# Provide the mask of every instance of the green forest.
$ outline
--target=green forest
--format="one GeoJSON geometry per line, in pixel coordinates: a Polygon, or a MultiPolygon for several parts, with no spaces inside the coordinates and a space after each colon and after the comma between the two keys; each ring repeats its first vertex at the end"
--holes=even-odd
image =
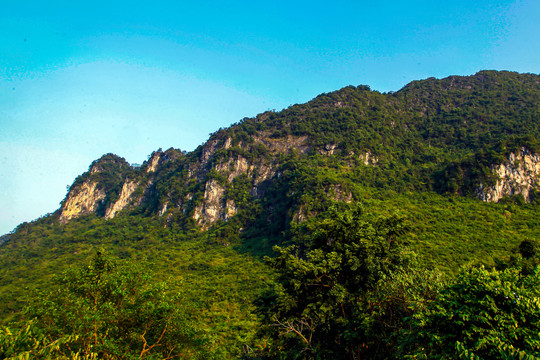
{"type": "Polygon", "coordinates": [[[540,166],[540,76],[509,72],[483,71],[471,76],[414,81],[395,93],[378,93],[365,85],[350,86],[278,112],[266,112],[210,134],[209,141],[190,153],[174,149],[156,151],[141,167],[132,167],[118,155],[108,154],[90,164],[89,171],[75,179],[59,210],[18,227],[0,240],[0,358],[17,359],[540,359],[540,180],[527,165],[540,166]],[[64,216],[66,207],[85,184],[95,184],[101,195],[92,209],[69,219],[64,216]],[[126,206],[112,217],[109,208],[119,201],[126,183],[138,184],[126,206]],[[500,176],[499,165],[529,179],[517,185],[500,176]],[[495,201],[486,201],[489,188],[510,190],[495,201]],[[223,213],[212,218],[210,208],[223,213]]]}

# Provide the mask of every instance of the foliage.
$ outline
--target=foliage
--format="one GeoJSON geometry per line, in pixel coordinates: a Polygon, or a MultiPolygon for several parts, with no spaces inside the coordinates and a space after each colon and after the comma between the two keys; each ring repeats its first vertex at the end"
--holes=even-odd
{"type": "Polygon", "coordinates": [[[522,241],[519,246],[519,251],[523,258],[527,259],[531,259],[540,257],[540,242],[537,240],[531,240],[527,239],[523,241],[522,241]]]}
{"type": "Polygon", "coordinates": [[[321,221],[308,249],[304,250],[292,246],[287,248],[276,247],[277,257],[265,259],[278,273],[278,285],[258,301],[266,325],[264,330],[273,343],[267,351],[274,356],[278,353],[291,358],[298,356],[309,359],[357,358],[376,354],[381,334],[374,334],[373,309],[370,295],[381,281],[391,279],[393,273],[404,265],[406,259],[401,250],[398,237],[404,233],[406,226],[401,218],[393,216],[370,222],[365,220],[361,206],[342,213],[330,210],[330,217],[321,221]]]}
{"type": "Polygon", "coordinates": [[[43,331],[35,326],[35,320],[32,320],[18,325],[22,327],[16,330],[5,327],[0,328],[0,356],[4,359],[68,359],[72,358],[91,359],[95,358],[97,354],[93,353],[80,357],[79,354],[71,352],[67,354],[61,349],[70,344],[73,340],[77,340],[77,336],[64,336],[53,341],[46,337],[43,331]]]}
{"type": "Polygon", "coordinates": [[[254,347],[259,346],[254,336],[258,322],[256,316],[252,314],[251,300],[271,282],[270,272],[261,262],[247,255],[240,255],[230,246],[217,245],[205,234],[197,232],[189,233],[178,232],[176,228],[166,228],[160,220],[138,216],[119,216],[108,221],[92,216],[81,218],[64,225],[56,223],[53,217],[42,218],[37,223],[22,225],[11,241],[5,244],[0,253],[1,269],[0,284],[3,301],[1,305],[3,322],[29,320],[19,311],[27,304],[24,300],[32,289],[41,289],[45,292],[57,286],[51,277],[64,272],[71,266],[85,267],[97,249],[103,247],[124,261],[140,261],[145,258],[152,262],[155,282],[160,283],[166,281],[170,294],[181,294],[185,306],[178,311],[187,313],[196,332],[205,334],[206,343],[203,354],[223,358],[239,356],[246,346],[254,347]]]}
{"type": "Polygon", "coordinates": [[[186,305],[179,295],[173,296],[167,292],[166,284],[153,282],[148,270],[137,263],[122,263],[115,260],[99,249],[89,265],[67,271],[55,280],[55,287],[34,297],[34,301],[26,310],[29,318],[35,318],[11,340],[6,341],[8,351],[25,353],[34,359],[43,356],[59,357],[68,354],[85,358],[95,356],[108,359],[147,358],[147,359],[182,358],[190,356],[197,352],[201,353],[202,339],[193,328],[187,315],[186,305]]]}
{"type": "Polygon", "coordinates": [[[398,92],[385,94],[367,90],[365,86],[349,86],[335,92],[320,95],[306,104],[294,105],[280,112],[267,112],[251,119],[245,119],[239,124],[216,134],[222,138],[243,139],[257,132],[270,134],[273,139],[285,139],[289,136],[306,136],[312,155],[323,150],[328,144],[337,146],[334,156],[352,161],[367,153],[378,159],[378,166],[371,170],[376,174],[372,179],[364,179],[365,184],[401,189],[413,187],[417,190],[436,189],[443,191],[470,193],[468,179],[455,170],[461,169],[474,175],[484,175],[485,163],[494,154],[493,161],[524,146],[533,152],[540,148],[538,142],[540,134],[537,105],[539,100],[538,75],[507,72],[483,71],[468,77],[450,77],[442,80],[430,79],[410,83],[398,92]],[[473,169],[469,165],[481,164],[481,168],[473,169]]]}
{"type": "Polygon", "coordinates": [[[452,283],[441,291],[435,300],[425,308],[415,313],[409,320],[411,326],[404,331],[404,338],[401,344],[402,358],[421,359],[456,359],[460,353],[465,358],[491,359],[536,357],[540,356],[540,300],[540,270],[538,266],[531,275],[521,275],[519,269],[491,270],[481,267],[464,269],[452,283]]]}

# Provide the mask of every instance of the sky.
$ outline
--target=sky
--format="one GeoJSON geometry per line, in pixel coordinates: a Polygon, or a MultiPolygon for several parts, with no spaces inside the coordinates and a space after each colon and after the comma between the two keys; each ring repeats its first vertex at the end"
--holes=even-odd
{"type": "Polygon", "coordinates": [[[538,73],[540,69],[540,1],[453,1],[377,1],[311,0],[148,1],[56,1],[0,0],[0,234],[10,232],[19,224],[55,211],[75,177],[87,171],[92,161],[107,153],[115,153],[131,163],[143,163],[153,151],[172,147],[190,151],[206,141],[210,134],[221,128],[268,110],[277,110],[308,101],[321,93],[333,91],[349,85],[368,85],[379,92],[396,91],[412,80],[455,75],[470,75],[485,69],[538,73]]]}

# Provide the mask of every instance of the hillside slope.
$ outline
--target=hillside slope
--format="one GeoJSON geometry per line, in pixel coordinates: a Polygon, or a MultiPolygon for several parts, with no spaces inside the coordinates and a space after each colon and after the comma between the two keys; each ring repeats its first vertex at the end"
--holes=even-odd
{"type": "Polygon", "coordinates": [[[238,339],[252,337],[256,320],[250,301],[272,282],[271,271],[259,261],[261,254],[271,254],[272,244],[303,244],[313,219],[333,206],[344,207],[352,203],[362,203],[369,218],[399,213],[407,218],[411,231],[404,240],[427,267],[436,267],[452,272],[467,262],[493,264],[499,259],[509,258],[522,240],[540,238],[537,216],[540,208],[540,75],[507,72],[483,71],[471,76],[414,81],[395,93],[380,94],[366,86],[350,86],[278,112],[266,112],[213,133],[208,141],[189,154],[176,149],[156,150],[141,167],[131,167],[123,158],[110,153],[93,162],[88,171],[76,179],[56,212],[32,223],[21,224],[0,247],[0,291],[4,320],[16,317],[27,288],[47,288],[52,275],[89,257],[95,247],[103,246],[121,258],[150,259],[161,278],[183,279],[188,298],[199,306],[198,321],[211,329],[217,349],[225,343],[231,354],[239,354],[238,339]]]}

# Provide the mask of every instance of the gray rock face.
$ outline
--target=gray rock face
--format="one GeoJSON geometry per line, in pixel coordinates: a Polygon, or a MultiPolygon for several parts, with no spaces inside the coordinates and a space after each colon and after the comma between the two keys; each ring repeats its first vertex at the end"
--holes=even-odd
{"type": "MultiPolygon", "coordinates": [[[[236,178],[244,176],[249,185],[249,196],[255,199],[264,197],[269,182],[278,177],[275,159],[281,154],[293,152],[304,154],[311,150],[307,136],[297,136],[287,135],[277,138],[263,131],[252,137],[252,141],[235,143],[230,137],[215,136],[202,146],[197,157],[192,157],[184,163],[181,159],[185,155],[174,149],[163,152],[161,149],[153,153],[146,163],[125,178],[114,203],[107,204],[107,208],[103,209],[104,203],[109,198],[107,193],[102,191],[99,183],[88,180],[70,191],[61,209],[60,221],[65,223],[74,218],[96,212],[99,208],[106,219],[114,218],[122,211],[142,206],[154,207],[155,214],[169,219],[176,212],[189,213],[199,226],[207,228],[217,221],[226,221],[238,212],[238,205],[233,198],[228,198],[227,194],[236,178]],[[197,182],[205,190],[202,196],[184,189],[197,182]],[[263,148],[267,155],[259,157],[250,157],[249,153],[255,148],[259,150],[263,148]]],[[[328,190],[329,196],[351,202],[350,195],[337,188],[328,190]]],[[[336,144],[329,144],[321,150],[326,155],[333,155],[338,148],[336,144]]],[[[366,164],[373,165],[378,160],[368,151],[362,158],[366,164]]],[[[102,170],[92,167],[89,171],[91,175],[102,170]]],[[[298,211],[299,221],[306,218],[298,211]]]]}
{"type": "Polygon", "coordinates": [[[536,153],[531,153],[527,148],[521,148],[520,153],[510,153],[504,163],[491,166],[492,173],[498,177],[497,182],[492,186],[486,186],[481,182],[474,192],[481,200],[489,202],[496,202],[504,197],[521,194],[526,201],[530,201],[530,196],[531,190],[540,188],[540,155],[536,153]]]}
{"type": "MultiPolygon", "coordinates": [[[[163,182],[167,172],[181,171],[182,167],[181,161],[171,166],[168,161],[177,160],[179,156],[175,151],[167,152],[158,151],[152,154],[145,166],[142,167],[138,176],[125,179],[116,201],[107,205],[104,215],[108,219],[115,217],[121,211],[134,208],[157,199],[156,215],[168,217],[177,210],[185,214],[192,208],[192,216],[200,226],[206,227],[219,220],[227,220],[238,212],[238,207],[234,200],[226,197],[226,191],[237,177],[246,176],[252,187],[249,191],[250,196],[257,198],[262,196],[264,192],[262,185],[276,175],[272,160],[255,158],[250,160],[241,155],[242,151],[249,152],[252,146],[261,146],[267,150],[271,158],[277,154],[292,151],[303,153],[309,150],[306,137],[295,137],[290,135],[278,139],[259,134],[251,144],[233,143],[230,137],[224,139],[212,138],[202,147],[199,157],[184,165],[185,175],[181,176],[181,180],[157,190],[156,183],[163,182]],[[181,187],[197,181],[204,187],[204,195],[197,200],[193,193],[187,192],[180,198],[174,196],[181,187]],[[211,171],[220,175],[222,180],[208,179],[207,175],[211,171]],[[231,154],[223,157],[222,151],[228,150],[231,154]]],[[[100,184],[88,180],[70,191],[60,211],[60,221],[65,223],[74,218],[96,212],[107,198],[107,193],[100,190],[100,184]]],[[[101,170],[93,167],[88,171],[91,175],[101,170]]]]}
{"type": "Polygon", "coordinates": [[[117,213],[123,210],[128,207],[128,206],[132,201],[132,194],[137,188],[140,184],[139,182],[127,180],[123,185],[119,199],[106,210],[105,218],[109,219],[114,217],[117,213]]]}
{"type": "Polygon", "coordinates": [[[218,220],[223,219],[224,211],[224,206],[223,202],[224,198],[225,188],[219,184],[215,179],[210,179],[205,185],[204,201],[197,206],[193,217],[201,224],[206,223],[213,223],[218,220]]]}

